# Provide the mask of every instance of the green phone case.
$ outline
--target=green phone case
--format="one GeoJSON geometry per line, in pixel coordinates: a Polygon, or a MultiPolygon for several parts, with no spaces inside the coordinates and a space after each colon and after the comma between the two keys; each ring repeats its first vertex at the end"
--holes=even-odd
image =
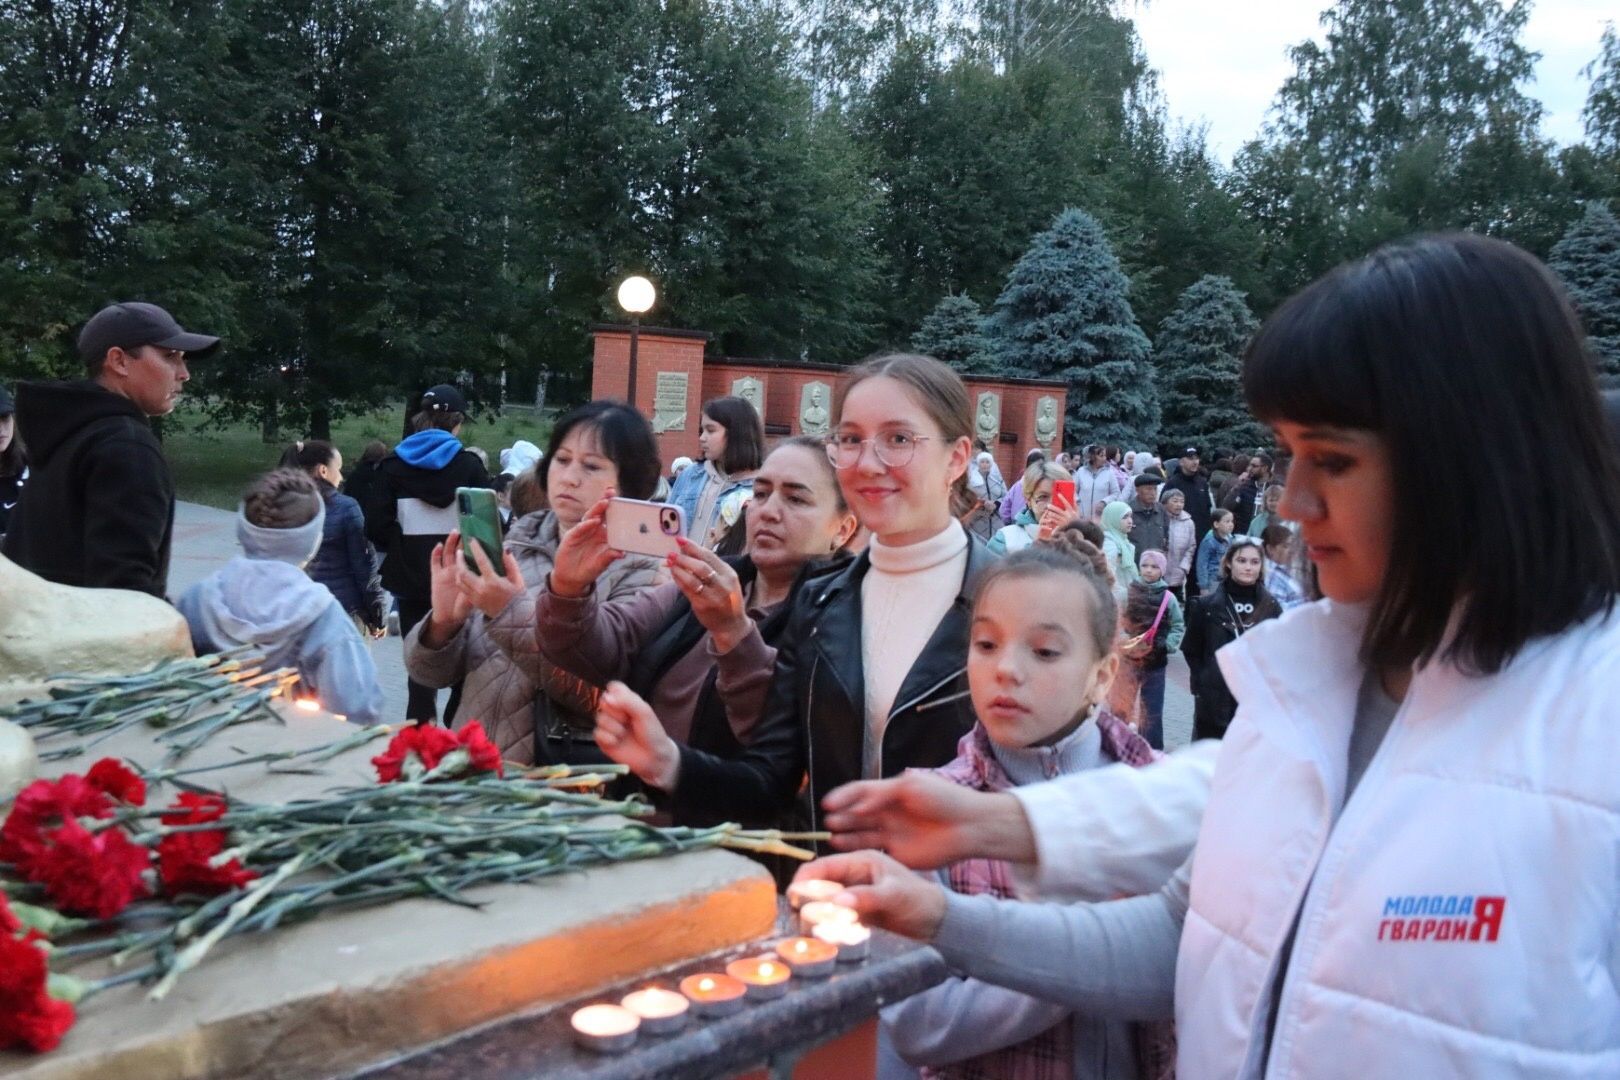
{"type": "Polygon", "coordinates": [[[478,569],[470,544],[475,542],[482,546],[497,574],[504,573],[502,550],[502,526],[496,494],[491,489],[461,487],[456,491],[464,558],[469,569],[476,573],[478,569]]]}

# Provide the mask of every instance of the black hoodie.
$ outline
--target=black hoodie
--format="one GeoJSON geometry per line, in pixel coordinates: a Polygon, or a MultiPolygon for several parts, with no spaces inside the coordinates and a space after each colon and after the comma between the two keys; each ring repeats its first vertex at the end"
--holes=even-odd
{"type": "Polygon", "coordinates": [[[45,579],[71,586],[133,589],[165,597],[174,519],[174,490],[169,468],[148,420],[134,403],[89,381],[21,383],[16,394],[17,426],[29,449],[31,474],[5,536],[4,555],[45,579]]]}

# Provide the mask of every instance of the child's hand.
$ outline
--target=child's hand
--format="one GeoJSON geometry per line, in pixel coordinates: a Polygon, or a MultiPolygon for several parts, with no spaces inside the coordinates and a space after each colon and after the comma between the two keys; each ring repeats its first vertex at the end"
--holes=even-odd
{"type": "Polygon", "coordinates": [[[615,762],[627,766],[644,782],[665,792],[673,792],[678,780],[679,764],[679,747],[667,734],[648,703],[622,682],[612,681],[600,696],[596,716],[595,738],[599,749],[615,762]]]}
{"type": "Polygon", "coordinates": [[[936,882],[923,877],[878,851],[866,850],[812,861],[798,871],[795,879],[827,879],[847,885],[846,891],[835,897],[835,902],[852,907],[859,913],[862,922],[920,941],[930,941],[936,934],[945,914],[946,900],[943,888],[936,882]]]}

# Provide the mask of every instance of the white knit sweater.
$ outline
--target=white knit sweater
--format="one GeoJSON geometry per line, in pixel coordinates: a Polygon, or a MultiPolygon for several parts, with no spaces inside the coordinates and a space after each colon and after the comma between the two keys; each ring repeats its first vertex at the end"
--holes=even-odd
{"type": "Polygon", "coordinates": [[[961,589],[968,556],[968,536],[959,523],[953,520],[943,531],[928,539],[901,547],[891,547],[874,538],[869,547],[871,567],[862,583],[862,657],[865,689],[866,729],[863,777],[873,779],[880,777],[882,738],[902,684],[961,589]]]}

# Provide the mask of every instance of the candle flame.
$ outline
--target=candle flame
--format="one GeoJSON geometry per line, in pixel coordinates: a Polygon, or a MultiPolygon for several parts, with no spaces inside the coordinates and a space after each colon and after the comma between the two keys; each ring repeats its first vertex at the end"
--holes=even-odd
{"type": "Polygon", "coordinates": [[[698,983],[698,990],[706,992],[714,990],[716,985],[713,979],[709,978],[703,978],[698,983]]]}
{"type": "Polygon", "coordinates": [[[803,939],[799,939],[794,944],[794,951],[799,954],[804,954],[808,949],[808,943],[803,939]]]}
{"type": "Polygon", "coordinates": [[[759,968],[759,972],[761,976],[769,977],[775,974],[775,967],[770,961],[764,961],[759,968]]]}
{"type": "Polygon", "coordinates": [[[321,709],[317,700],[312,698],[300,698],[295,701],[295,707],[302,711],[309,712],[317,712],[321,709]]]}

